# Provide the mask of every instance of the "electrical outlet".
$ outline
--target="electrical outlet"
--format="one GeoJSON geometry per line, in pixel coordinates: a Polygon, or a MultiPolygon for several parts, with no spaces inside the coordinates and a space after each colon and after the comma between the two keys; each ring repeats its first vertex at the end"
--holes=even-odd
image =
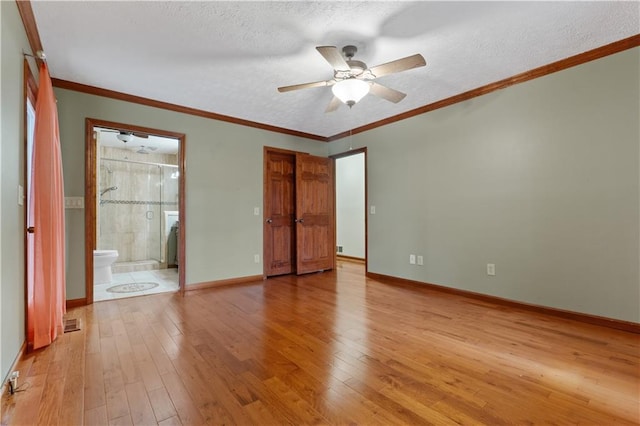
{"type": "Polygon", "coordinates": [[[422,255],[418,255],[417,258],[417,264],[421,266],[425,265],[424,264],[424,259],[422,255]]]}
{"type": "Polygon", "coordinates": [[[488,263],[487,266],[487,275],[491,276],[495,276],[496,275],[495,268],[495,264],[488,263]]]}
{"type": "Polygon", "coordinates": [[[370,213],[373,214],[371,215],[376,214],[376,208],[373,204],[370,208],[370,213]]]}
{"type": "Polygon", "coordinates": [[[255,254],[254,257],[254,263],[260,263],[260,256],[259,254],[255,254]]]}
{"type": "Polygon", "coordinates": [[[68,209],[83,209],[84,207],[84,197],[65,197],[65,208],[68,209]]]}
{"type": "Polygon", "coordinates": [[[409,259],[409,263],[413,265],[417,264],[416,263],[416,256],[414,254],[410,254],[409,259]]]}

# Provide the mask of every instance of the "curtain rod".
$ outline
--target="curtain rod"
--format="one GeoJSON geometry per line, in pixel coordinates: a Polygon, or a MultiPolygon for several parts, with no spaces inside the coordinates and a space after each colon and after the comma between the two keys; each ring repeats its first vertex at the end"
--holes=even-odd
{"type": "Polygon", "coordinates": [[[45,62],[46,62],[46,54],[43,52],[45,51],[40,50],[36,52],[36,55],[26,52],[23,49],[23,56],[26,56],[41,60],[45,62]]]}

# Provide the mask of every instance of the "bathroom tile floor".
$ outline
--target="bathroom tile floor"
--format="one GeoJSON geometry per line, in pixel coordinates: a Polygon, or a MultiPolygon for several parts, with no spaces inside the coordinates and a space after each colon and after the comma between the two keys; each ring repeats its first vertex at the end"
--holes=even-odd
{"type": "Polygon", "coordinates": [[[114,273],[112,282],[108,284],[94,285],[94,302],[115,299],[160,293],[178,291],[179,287],[178,280],[178,268],[171,268],[169,269],[152,270],[124,273],[114,273]],[[108,292],[107,289],[113,286],[121,284],[142,283],[152,282],[159,285],[152,289],[134,292],[118,293],[108,292]]]}

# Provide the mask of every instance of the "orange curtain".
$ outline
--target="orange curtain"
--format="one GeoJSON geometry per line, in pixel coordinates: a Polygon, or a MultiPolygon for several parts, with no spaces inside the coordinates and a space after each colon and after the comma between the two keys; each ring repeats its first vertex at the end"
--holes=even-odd
{"type": "Polygon", "coordinates": [[[34,228],[32,251],[28,256],[30,269],[33,273],[33,280],[28,280],[27,291],[27,340],[30,348],[34,349],[50,345],[63,330],[63,316],[66,312],[65,265],[65,228],[63,178],[56,102],[47,66],[44,62],[40,67],[39,88],[35,111],[35,124],[32,163],[29,222],[34,228]]]}

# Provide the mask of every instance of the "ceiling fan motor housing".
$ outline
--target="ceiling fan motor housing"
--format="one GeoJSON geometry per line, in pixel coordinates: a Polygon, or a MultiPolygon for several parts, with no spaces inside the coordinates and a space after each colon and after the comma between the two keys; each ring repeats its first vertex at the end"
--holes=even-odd
{"type": "Polygon", "coordinates": [[[367,65],[363,62],[358,60],[346,60],[347,64],[350,66],[351,70],[351,74],[356,76],[361,74],[367,69],[367,65]]]}
{"type": "Polygon", "coordinates": [[[351,78],[355,77],[360,76],[367,70],[367,65],[363,62],[358,60],[354,60],[353,58],[357,52],[357,47],[353,45],[347,45],[342,48],[342,51],[350,68],[347,72],[342,75],[337,76],[340,78],[351,78]]]}

